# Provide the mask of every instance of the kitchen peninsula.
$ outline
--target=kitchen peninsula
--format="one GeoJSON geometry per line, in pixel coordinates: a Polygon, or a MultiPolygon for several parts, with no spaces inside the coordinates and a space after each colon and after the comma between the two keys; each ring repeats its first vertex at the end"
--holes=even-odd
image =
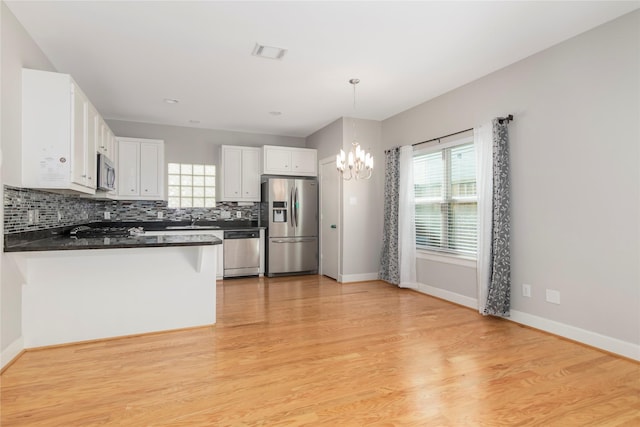
{"type": "Polygon", "coordinates": [[[24,348],[29,348],[215,324],[216,320],[216,285],[217,253],[221,240],[211,235],[141,235],[126,237],[100,237],[76,239],[66,236],[49,236],[45,238],[6,242],[7,261],[15,263],[23,282],[22,304],[24,348]]]}

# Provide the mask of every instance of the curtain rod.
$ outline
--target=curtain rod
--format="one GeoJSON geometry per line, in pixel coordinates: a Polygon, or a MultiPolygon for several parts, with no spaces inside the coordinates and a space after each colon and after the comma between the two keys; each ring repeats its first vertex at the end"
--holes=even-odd
{"type": "MultiPolygon", "coordinates": [[[[424,141],[412,144],[412,146],[415,146],[435,141],[438,141],[445,138],[467,132],[472,130],[475,128],[470,128],[468,129],[467,129],[456,132],[436,138],[431,139],[424,141]]],[[[509,122],[514,120],[513,116],[514,115],[510,114],[504,117],[499,117],[497,118],[500,124],[502,124],[504,120],[505,121],[509,122]]]]}

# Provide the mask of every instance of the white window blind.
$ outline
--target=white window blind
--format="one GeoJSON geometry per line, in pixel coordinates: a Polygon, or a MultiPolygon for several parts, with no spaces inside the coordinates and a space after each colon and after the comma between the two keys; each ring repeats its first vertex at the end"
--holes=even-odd
{"type": "Polygon", "coordinates": [[[477,237],[477,203],[475,169],[475,152],[473,143],[463,143],[430,152],[419,151],[414,154],[414,176],[416,223],[416,244],[418,248],[470,256],[475,256],[477,237]]]}

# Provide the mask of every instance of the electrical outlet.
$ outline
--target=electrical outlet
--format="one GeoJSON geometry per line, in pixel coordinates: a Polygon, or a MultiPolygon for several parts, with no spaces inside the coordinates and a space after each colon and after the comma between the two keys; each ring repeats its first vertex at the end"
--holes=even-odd
{"type": "Polygon", "coordinates": [[[164,218],[164,214],[163,211],[157,211],[157,217],[158,219],[162,219],[164,218]]]}
{"type": "Polygon", "coordinates": [[[236,218],[242,218],[242,213],[241,211],[237,211],[236,214],[236,218]]]}
{"type": "Polygon", "coordinates": [[[27,213],[28,213],[28,217],[27,219],[28,225],[33,225],[35,221],[35,214],[34,210],[28,210],[27,213]]]}
{"type": "Polygon", "coordinates": [[[111,219],[110,212],[106,211],[104,213],[104,219],[107,220],[111,219]]]}
{"type": "Polygon", "coordinates": [[[62,220],[62,215],[61,211],[58,210],[57,212],[57,216],[58,222],[61,222],[62,220]]]}
{"type": "Polygon", "coordinates": [[[556,290],[546,289],[546,301],[550,303],[556,304],[560,304],[560,292],[556,290]]]}
{"type": "Polygon", "coordinates": [[[35,209],[34,212],[34,224],[39,224],[40,220],[39,215],[39,209],[35,209]]]}
{"type": "Polygon", "coordinates": [[[523,284],[522,287],[522,296],[530,298],[531,296],[531,285],[527,284],[523,284]]]}

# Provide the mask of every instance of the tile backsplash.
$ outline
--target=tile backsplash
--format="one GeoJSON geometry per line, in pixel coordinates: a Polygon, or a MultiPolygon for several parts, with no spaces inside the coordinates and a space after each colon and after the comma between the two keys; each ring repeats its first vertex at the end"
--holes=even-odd
{"type": "Polygon", "coordinates": [[[4,234],[28,231],[41,230],[64,226],[71,226],[89,222],[105,220],[105,212],[109,213],[110,221],[149,221],[158,219],[158,211],[162,214],[163,220],[189,220],[194,217],[199,217],[204,220],[258,220],[259,212],[259,203],[248,206],[240,206],[235,202],[218,202],[216,208],[168,208],[166,201],[95,200],[72,195],[52,193],[36,190],[4,186],[4,234]],[[30,215],[34,223],[29,222],[30,215]],[[236,216],[240,211],[240,219],[236,216]]]}

